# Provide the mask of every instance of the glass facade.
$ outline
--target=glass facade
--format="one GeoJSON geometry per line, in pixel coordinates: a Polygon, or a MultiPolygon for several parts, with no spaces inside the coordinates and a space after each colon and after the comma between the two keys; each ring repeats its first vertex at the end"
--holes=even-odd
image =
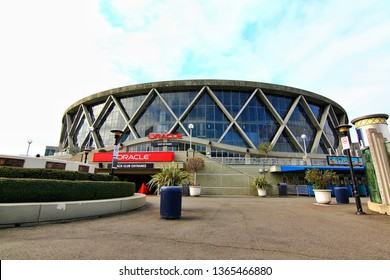
{"type": "MultiPolygon", "coordinates": [[[[114,139],[111,129],[120,129],[124,131],[121,141],[126,143],[128,150],[161,150],[163,147],[152,147],[149,140],[146,136],[150,133],[181,133],[185,136],[189,136],[188,124],[193,124],[192,137],[198,150],[205,150],[204,145],[196,144],[196,139],[201,139],[232,146],[255,149],[264,142],[271,142],[274,146],[273,151],[289,153],[303,153],[302,133],[306,135],[307,152],[325,154],[330,149],[336,149],[339,143],[336,129],[338,117],[345,116],[342,109],[335,107],[327,114],[325,124],[321,126],[320,122],[324,117],[325,107],[329,105],[323,101],[304,103],[305,94],[289,93],[275,90],[269,91],[254,87],[245,89],[228,86],[224,89],[221,85],[215,88],[211,85],[206,86],[201,84],[197,87],[183,85],[181,89],[165,87],[162,81],[161,86],[152,87],[136,93],[130,91],[117,96],[114,94],[108,95],[106,100],[98,102],[91,102],[84,104],[87,109],[80,114],[78,109],[66,113],[68,118],[64,117],[62,138],[59,142],[66,146],[76,146],[82,149],[87,143],[95,145],[95,149],[114,145],[114,139]],[[95,133],[89,133],[89,127],[93,127],[95,133]],[[145,139],[144,143],[140,144],[138,139],[145,139]],[[131,144],[134,139],[137,143],[131,144]]],[[[183,141],[176,147],[168,147],[168,150],[186,150],[189,144],[183,141]]]]}

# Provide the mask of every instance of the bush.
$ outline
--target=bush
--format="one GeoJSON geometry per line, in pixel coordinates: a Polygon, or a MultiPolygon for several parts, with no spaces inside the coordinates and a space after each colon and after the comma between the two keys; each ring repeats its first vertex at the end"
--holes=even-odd
{"type": "MultiPolygon", "coordinates": [[[[82,181],[112,181],[111,176],[103,174],[98,174],[81,172],[75,171],[57,170],[53,169],[31,168],[0,166],[0,177],[9,178],[27,178],[48,179],[59,180],[82,181]]],[[[115,176],[114,179],[118,180],[115,176]]]]}
{"type": "Polygon", "coordinates": [[[0,178],[0,203],[40,202],[74,201],[85,200],[91,200],[106,199],[131,196],[134,195],[135,189],[135,184],[127,182],[120,182],[74,181],[55,180],[43,179],[20,179],[0,178]]]}

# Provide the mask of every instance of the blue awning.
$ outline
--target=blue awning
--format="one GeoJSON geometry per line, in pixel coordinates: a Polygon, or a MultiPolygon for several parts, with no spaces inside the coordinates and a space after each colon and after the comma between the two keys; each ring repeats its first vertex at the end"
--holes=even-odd
{"type": "MultiPolygon", "coordinates": [[[[348,171],[350,170],[349,166],[283,166],[282,164],[281,168],[281,172],[285,172],[304,171],[309,170],[315,168],[319,170],[323,170],[340,171],[348,171]]],[[[354,166],[354,170],[357,171],[364,171],[365,169],[364,167],[356,166],[354,166]]]]}

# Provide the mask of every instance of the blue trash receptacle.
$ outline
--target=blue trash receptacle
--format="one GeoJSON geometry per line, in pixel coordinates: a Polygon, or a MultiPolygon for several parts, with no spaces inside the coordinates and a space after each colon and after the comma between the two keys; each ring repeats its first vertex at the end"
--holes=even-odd
{"type": "Polygon", "coordinates": [[[181,216],[182,202],[183,188],[179,186],[166,186],[160,188],[160,217],[166,219],[179,219],[181,216]]]}
{"type": "Polygon", "coordinates": [[[364,196],[366,197],[368,196],[367,189],[365,185],[359,185],[357,188],[358,192],[360,196],[364,196]]]}
{"type": "Polygon", "coordinates": [[[351,197],[352,197],[354,196],[353,191],[353,187],[351,185],[347,185],[349,186],[346,186],[348,192],[348,196],[351,197]]]}
{"type": "Polygon", "coordinates": [[[334,189],[336,200],[337,203],[341,203],[348,204],[349,202],[348,190],[347,187],[335,187],[334,189]]]}
{"type": "Polygon", "coordinates": [[[287,185],[286,183],[278,183],[278,188],[279,196],[288,196],[288,192],[287,185]]]}

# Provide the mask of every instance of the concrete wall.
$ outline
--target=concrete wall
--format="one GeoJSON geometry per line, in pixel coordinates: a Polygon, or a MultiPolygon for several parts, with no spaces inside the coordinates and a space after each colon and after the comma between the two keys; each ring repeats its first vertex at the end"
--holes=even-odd
{"type": "MultiPolygon", "coordinates": [[[[257,190],[251,186],[252,181],[259,175],[259,166],[247,165],[224,165],[197,152],[195,156],[203,157],[205,164],[205,169],[196,174],[198,182],[202,187],[202,195],[257,195],[257,190]]],[[[267,192],[269,195],[273,195],[277,194],[277,181],[274,176],[267,174],[267,178],[273,183],[274,189],[267,192]]]]}
{"type": "Polygon", "coordinates": [[[146,203],[146,195],[136,193],[134,196],[113,199],[86,201],[56,202],[48,203],[8,203],[0,204],[0,225],[20,224],[45,222],[93,217],[124,212],[143,207],[146,203]]]}
{"type": "Polygon", "coordinates": [[[57,159],[52,158],[48,157],[38,157],[18,156],[4,155],[0,155],[0,166],[13,166],[17,160],[19,162],[24,161],[23,165],[19,167],[30,168],[44,168],[42,169],[48,168],[48,163],[51,163],[52,169],[60,169],[56,168],[56,164],[65,165],[65,170],[70,171],[79,171],[80,167],[88,170],[89,173],[94,173],[96,166],[92,164],[88,164],[77,161],[73,161],[57,159]]]}

